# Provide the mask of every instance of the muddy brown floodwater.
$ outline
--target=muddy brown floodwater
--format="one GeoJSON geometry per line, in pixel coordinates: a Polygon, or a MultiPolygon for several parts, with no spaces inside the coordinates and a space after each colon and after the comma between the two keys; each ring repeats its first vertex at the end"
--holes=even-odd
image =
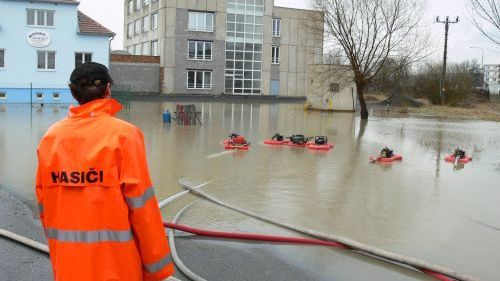
{"type": "MultiPolygon", "coordinates": [[[[204,190],[223,200],[282,221],[355,240],[370,245],[432,262],[474,275],[483,280],[500,280],[498,265],[500,256],[500,123],[477,121],[450,121],[445,119],[387,118],[372,117],[364,124],[355,114],[304,112],[302,104],[196,103],[204,125],[187,127],[163,123],[161,114],[164,109],[173,110],[175,103],[133,102],[130,110],[121,111],[119,117],[137,125],[144,131],[150,169],[159,200],[179,192],[178,178],[187,178],[196,182],[213,181],[204,190]],[[326,153],[296,148],[265,146],[262,141],[277,132],[284,134],[326,135],[336,148],[326,153]],[[231,131],[245,135],[252,144],[250,151],[225,153],[221,142],[231,131]],[[384,165],[369,163],[368,158],[386,145],[403,155],[403,162],[384,165]],[[443,159],[456,147],[462,147],[475,158],[471,163],[455,168],[443,159]]],[[[34,180],[37,143],[49,126],[67,114],[67,107],[46,105],[42,110],[25,105],[0,105],[0,188],[14,194],[34,209],[34,180]]],[[[184,221],[200,227],[252,231],[253,221],[203,202],[189,211],[184,221]]],[[[369,267],[360,266],[356,256],[347,256],[341,261],[325,260],[320,251],[287,250],[288,255],[306,255],[302,259],[314,261],[316,271],[327,276],[334,267],[338,277],[355,275],[369,267]],[[329,268],[335,262],[343,265],[329,268]]],[[[426,280],[420,275],[404,274],[394,275],[392,267],[387,269],[389,276],[379,280],[426,280]]],[[[180,207],[165,210],[165,216],[171,217],[180,207]]],[[[266,227],[255,223],[255,229],[266,227]]],[[[369,276],[358,275],[361,280],[369,276]]]]}

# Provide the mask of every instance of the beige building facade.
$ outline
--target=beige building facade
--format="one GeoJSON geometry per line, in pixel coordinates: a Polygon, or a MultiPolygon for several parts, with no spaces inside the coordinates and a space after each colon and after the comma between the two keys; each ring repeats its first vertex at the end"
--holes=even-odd
{"type": "Polygon", "coordinates": [[[315,11],[277,7],[272,0],[125,0],[124,47],[130,53],[136,55],[156,55],[160,57],[162,92],[168,94],[214,94],[307,96],[312,84],[309,70],[311,65],[322,63],[323,51],[323,15],[315,11]]]}

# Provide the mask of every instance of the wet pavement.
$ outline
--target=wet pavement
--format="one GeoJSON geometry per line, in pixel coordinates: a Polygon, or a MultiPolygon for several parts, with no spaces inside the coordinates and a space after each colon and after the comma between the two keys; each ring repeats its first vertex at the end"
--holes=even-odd
{"type": "MultiPolygon", "coordinates": [[[[52,280],[52,272],[49,259],[46,254],[36,251],[4,238],[0,236],[0,280],[4,281],[17,280],[21,281],[38,280],[44,281],[52,280]]],[[[10,231],[41,243],[47,244],[40,222],[30,209],[16,198],[4,191],[0,190],[0,228],[10,231]]]]}
{"type": "MultiPolygon", "coordinates": [[[[223,200],[284,222],[344,237],[384,249],[432,262],[477,276],[482,280],[500,280],[500,274],[496,269],[500,254],[496,245],[500,245],[500,130],[499,123],[476,121],[451,121],[443,119],[401,117],[397,118],[372,117],[366,124],[353,114],[304,112],[302,104],[200,103],[196,107],[201,113],[202,126],[183,127],[173,124],[162,124],[161,113],[165,108],[173,111],[175,103],[133,102],[130,109],[120,113],[120,117],[137,125],[144,131],[149,163],[157,196],[160,200],[181,191],[176,179],[187,178],[197,182],[214,181],[204,189],[223,200]],[[326,135],[335,146],[331,152],[323,153],[288,147],[268,147],[261,142],[277,132],[284,134],[326,135]],[[232,131],[246,135],[252,144],[249,152],[224,152],[221,142],[232,131]],[[403,154],[403,162],[386,165],[368,163],[368,158],[386,145],[403,154]],[[470,164],[456,167],[444,161],[444,156],[458,146],[462,147],[475,158],[470,164]]],[[[335,250],[281,245],[270,247],[260,244],[228,243],[204,239],[180,238],[179,252],[196,271],[212,277],[214,266],[228,257],[228,272],[261,272],[264,279],[278,276],[268,272],[270,265],[276,264],[277,270],[291,264],[290,275],[313,272],[311,280],[359,280],[377,276],[378,280],[427,280],[422,276],[350,254],[340,254],[335,250]],[[216,259],[209,260],[215,265],[203,268],[209,251],[216,259]],[[240,258],[244,261],[241,268],[230,262],[240,258]]],[[[36,144],[50,124],[66,115],[67,108],[47,106],[42,110],[32,110],[24,105],[9,105],[0,109],[0,188],[20,198],[33,209],[35,205],[33,187],[36,158],[36,144]]],[[[210,205],[200,204],[182,219],[186,224],[213,229],[239,230],[251,232],[280,233],[277,229],[226,211],[222,212],[210,205]]],[[[165,209],[165,216],[170,219],[188,199],[165,209]]],[[[283,277],[273,280],[294,280],[283,277]]]]}

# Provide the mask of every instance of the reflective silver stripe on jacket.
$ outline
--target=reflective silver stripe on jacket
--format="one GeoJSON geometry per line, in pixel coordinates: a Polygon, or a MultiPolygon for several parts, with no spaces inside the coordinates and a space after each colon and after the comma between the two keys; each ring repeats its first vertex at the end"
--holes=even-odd
{"type": "Polygon", "coordinates": [[[172,258],[170,254],[168,253],[161,259],[157,262],[150,264],[144,266],[146,272],[153,274],[161,270],[166,266],[171,263],[172,263],[172,258]]]}
{"type": "Polygon", "coordinates": [[[39,203],[38,202],[38,207],[39,213],[43,213],[44,211],[44,209],[43,204],[39,203]]]}
{"type": "Polygon", "coordinates": [[[47,228],[46,231],[47,238],[51,239],[55,239],[62,242],[79,242],[84,243],[107,242],[124,242],[131,241],[133,237],[131,231],[129,230],[120,231],[116,230],[106,230],[84,231],[62,230],[51,228],[47,228]]]}
{"type": "Polygon", "coordinates": [[[148,200],[152,198],[155,195],[153,187],[148,187],[141,196],[133,197],[126,197],[127,205],[128,205],[130,209],[134,209],[139,208],[144,206],[148,200]]]}

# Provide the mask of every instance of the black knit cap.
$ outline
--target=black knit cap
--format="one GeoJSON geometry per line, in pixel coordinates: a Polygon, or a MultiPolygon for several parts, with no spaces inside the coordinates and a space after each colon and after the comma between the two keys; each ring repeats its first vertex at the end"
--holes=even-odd
{"type": "Polygon", "coordinates": [[[101,64],[93,62],[88,62],[81,65],[74,69],[70,77],[70,83],[75,86],[86,87],[105,85],[108,83],[112,83],[112,79],[108,71],[107,67],[101,64]]]}

